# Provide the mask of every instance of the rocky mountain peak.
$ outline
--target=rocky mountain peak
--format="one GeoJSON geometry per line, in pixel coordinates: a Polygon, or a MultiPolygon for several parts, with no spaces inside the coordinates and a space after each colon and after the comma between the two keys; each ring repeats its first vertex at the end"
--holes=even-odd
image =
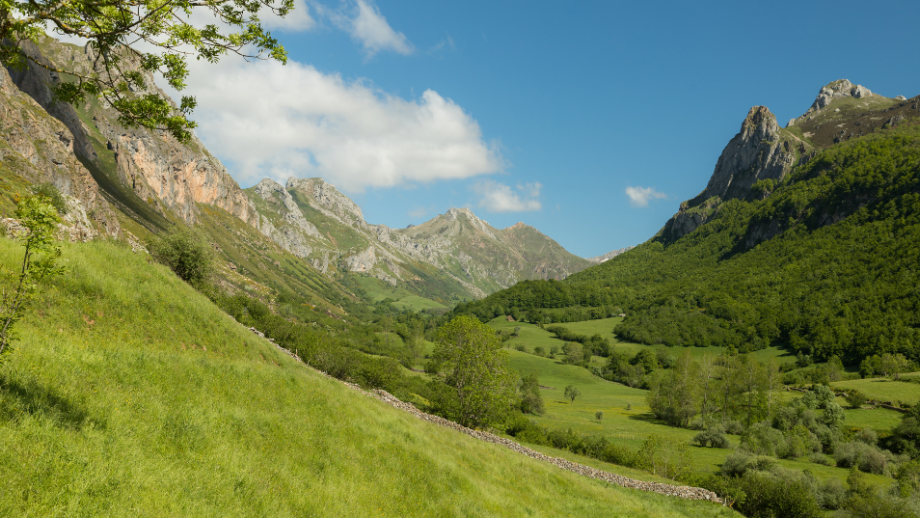
{"type": "Polygon", "coordinates": [[[266,178],[262,180],[253,188],[254,192],[264,199],[269,200],[276,194],[280,194],[285,192],[285,187],[270,178],[266,178]]]}
{"type": "Polygon", "coordinates": [[[724,201],[748,196],[753,185],[760,180],[772,179],[780,183],[791,168],[795,158],[794,150],[785,141],[775,117],[766,106],[755,106],[750,109],[742,124],[740,132],[728,143],[717,162],[714,172],[705,190],[693,199],[683,203],[679,212],[665,225],[664,234],[666,239],[676,239],[692,231],[707,221],[711,211],[718,204],[716,200],[724,201]]]}
{"type": "Polygon", "coordinates": [[[829,105],[833,100],[847,97],[851,97],[859,99],[874,95],[869,89],[859,85],[855,85],[845,78],[832,82],[821,88],[810,110],[816,111],[829,105]]]}
{"type": "Polygon", "coordinates": [[[318,204],[352,226],[360,226],[366,224],[361,208],[347,196],[338,191],[335,186],[318,177],[303,179],[291,177],[287,180],[286,188],[290,190],[296,190],[315,200],[318,204]]]}

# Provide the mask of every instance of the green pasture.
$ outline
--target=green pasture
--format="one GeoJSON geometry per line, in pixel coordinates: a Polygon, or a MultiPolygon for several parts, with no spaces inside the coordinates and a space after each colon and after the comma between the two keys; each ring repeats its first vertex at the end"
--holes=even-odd
{"type": "MultiPolygon", "coordinates": [[[[698,517],[734,516],[732,511],[720,506],[624,489],[582,477],[413,417],[312,371],[237,323],[150,258],[112,243],[64,245],[63,262],[69,273],[44,286],[41,300],[21,323],[15,349],[0,365],[0,516],[214,517],[387,516],[575,516],[698,517]]],[[[0,264],[10,269],[21,256],[21,248],[8,239],[0,239],[0,264]]]]}
{"type": "Polygon", "coordinates": [[[831,386],[838,389],[855,389],[865,394],[869,399],[884,401],[899,401],[913,405],[920,402],[920,384],[902,381],[898,381],[888,378],[868,378],[854,380],[835,382],[831,383],[831,386]]]}
{"type": "MultiPolygon", "coordinates": [[[[538,376],[546,411],[543,416],[528,416],[537,423],[548,428],[570,428],[583,434],[601,436],[635,450],[639,449],[649,435],[663,436],[690,443],[698,431],[667,426],[654,418],[646,401],[647,391],[604,380],[593,375],[586,369],[511,349],[509,356],[511,366],[523,376],[534,373],[538,376]],[[567,385],[574,385],[582,392],[573,403],[562,394],[567,385]],[[596,411],[604,411],[602,421],[595,420],[596,411]]],[[[690,447],[696,472],[714,472],[732,450],[690,447]]],[[[800,470],[808,469],[820,479],[835,477],[845,482],[849,470],[819,465],[805,461],[780,460],[779,464],[789,468],[800,470]]],[[[878,484],[890,484],[890,479],[875,475],[866,475],[878,484]]],[[[738,436],[728,436],[734,447],[740,443],[738,436]]]]}
{"type": "MultiPolygon", "coordinates": [[[[560,349],[565,342],[558,339],[537,325],[524,322],[509,322],[503,316],[489,321],[489,325],[496,329],[502,330],[521,327],[520,337],[509,340],[505,345],[513,348],[519,344],[523,344],[528,352],[532,352],[534,347],[541,346],[547,353],[553,345],[560,349]]],[[[614,328],[623,320],[619,317],[559,324],[552,324],[563,326],[576,333],[591,336],[597,333],[608,339],[615,350],[624,351],[632,355],[643,349],[651,349],[656,350],[665,346],[650,346],[642,344],[620,341],[613,333],[614,328]]],[[[761,361],[768,362],[775,359],[778,363],[795,362],[795,357],[784,350],[776,347],[771,347],[751,353],[761,361]]],[[[666,348],[672,355],[678,356],[687,350],[695,358],[707,355],[721,355],[726,348],[720,347],[670,347],[666,348]]]]}
{"type": "Polygon", "coordinates": [[[416,295],[401,287],[394,287],[376,278],[368,276],[356,276],[355,278],[358,285],[364,290],[371,302],[378,302],[388,298],[395,301],[392,305],[399,310],[407,310],[415,312],[422,311],[426,309],[444,309],[447,307],[432,300],[416,295]]]}

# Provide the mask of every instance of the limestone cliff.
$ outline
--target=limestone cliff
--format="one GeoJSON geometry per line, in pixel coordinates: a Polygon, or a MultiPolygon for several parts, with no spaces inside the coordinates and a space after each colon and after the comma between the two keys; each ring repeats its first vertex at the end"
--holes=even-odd
{"type": "MultiPolygon", "coordinates": [[[[188,145],[183,145],[164,132],[145,128],[126,128],[118,122],[118,112],[89,97],[81,107],[53,102],[50,86],[65,79],[31,62],[27,69],[13,72],[14,81],[50,114],[62,122],[74,137],[74,153],[98,165],[97,175],[105,175],[109,178],[95,178],[116,201],[125,194],[109,184],[114,181],[127,185],[140,200],[159,202],[189,223],[195,223],[198,212],[196,204],[201,203],[217,206],[247,222],[256,223],[255,215],[245,195],[220,162],[207,152],[197,137],[188,145]]],[[[87,73],[104,73],[104,69],[94,70],[92,50],[60,42],[45,36],[37,45],[26,43],[23,48],[33,61],[53,64],[56,68],[87,73]]],[[[153,78],[147,75],[149,91],[163,93],[154,85],[153,78]]]]}
{"type": "Polygon", "coordinates": [[[777,183],[781,182],[794,164],[796,156],[788,137],[783,135],[775,116],[764,105],[751,108],[742,124],[740,132],[727,144],[719,158],[705,190],[693,199],[683,203],[679,212],[668,221],[663,231],[664,238],[671,240],[678,239],[705,223],[721,201],[748,197],[755,183],[761,180],[772,180],[777,183]]]}
{"type": "MultiPolygon", "coordinates": [[[[0,67],[0,161],[0,169],[12,179],[18,177],[29,183],[51,183],[68,198],[68,213],[64,216],[71,230],[71,238],[75,240],[85,240],[100,234],[117,235],[120,231],[119,223],[109,205],[102,196],[90,173],[74,155],[75,138],[64,124],[50,115],[32,98],[23,92],[6,69],[0,67]]],[[[5,190],[11,191],[8,183],[5,190]]]]}

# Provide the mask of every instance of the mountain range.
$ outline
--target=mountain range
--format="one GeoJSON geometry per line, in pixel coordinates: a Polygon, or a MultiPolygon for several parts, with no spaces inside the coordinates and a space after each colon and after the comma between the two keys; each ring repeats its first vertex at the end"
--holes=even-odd
{"type": "MultiPolygon", "coordinates": [[[[563,279],[600,261],[577,257],[534,228],[522,223],[497,230],[465,208],[454,208],[418,226],[398,230],[367,222],[357,204],[321,178],[289,178],[284,185],[268,178],[244,190],[195,136],[187,146],[161,131],[125,126],[115,110],[90,97],[79,106],[54,102],[50,89],[55,83],[73,79],[32,64],[27,69],[3,71],[0,78],[4,110],[0,117],[4,130],[4,175],[11,184],[3,208],[10,212],[13,194],[29,183],[52,182],[75,206],[67,218],[75,236],[85,240],[99,235],[121,237],[136,243],[179,224],[193,225],[206,235],[222,258],[225,283],[242,287],[250,281],[278,291],[290,291],[337,306],[335,299],[363,294],[372,300],[394,292],[429,298],[433,305],[446,305],[483,296],[526,279],[563,279]]],[[[33,61],[53,64],[55,68],[84,73],[93,72],[93,51],[43,36],[37,44],[26,43],[23,48],[33,61]]],[[[150,92],[133,92],[136,96],[158,90],[149,77],[150,92]]]]}

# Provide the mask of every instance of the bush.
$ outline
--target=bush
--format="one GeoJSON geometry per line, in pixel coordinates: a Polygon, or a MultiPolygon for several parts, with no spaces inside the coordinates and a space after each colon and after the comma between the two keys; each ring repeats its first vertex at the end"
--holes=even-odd
{"type": "Polygon", "coordinates": [[[745,433],[745,429],[744,425],[740,422],[735,420],[729,420],[725,425],[725,432],[729,434],[736,435],[742,435],[745,433]]]}
{"type": "Polygon", "coordinates": [[[196,285],[206,281],[213,271],[215,260],[215,256],[211,247],[200,235],[189,229],[177,226],[165,235],[153,237],[148,244],[148,249],[154,258],[174,271],[176,275],[190,284],[196,285]]]}
{"type": "Polygon", "coordinates": [[[850,407],[855,409],[859,408],[866,403],[867,399],[866,395],[856,390],[851,390],[846,396],[846,400],[850,407]]]}
{"type": "Polygon", "coordinates": [[[771,427],[765,423],[758,423],[750,428],[742,437],[742,446],[753,454],[775,456],[777,452],[777,447],[783,443],[784,439],[783,433],[771,427]]]}
{"type": "Polygon", "coordinates": [[[876,447],[859,442],[847,442],[838,444],[834,454],[836,465],[843,468],[857,468],[861,471],[868,473],[880,474],[884,474],[888,459],[883,452],[876,447]]]}
{"type": "Polygon", "coordinates": [[[819,452],[816,452],[809,455],[808,460],[813,463],[822,465],[827,466],[834,466],[836,462],[826,455],[819,452]]]}
{"type": "Polygon", "coordinates": [[[693,439],[694,443],[701,447],[724,448],[730,448],[730,443],[723,431],[720,429],[710,429],[697,434],[693,439]]]}
{"type": "Polygon", "coordinates": [[[33,194],[46,198],[61,216],[66,215],[67,211],[66,201],[61,191],[51,183],[43,183],[30,186],[29,191],[33,194]]]}
{"type": "Polygon", "coordinates": [[[756,472],[748,472],[740,479],[740,486],[745,495],[745,499],[737,505],[737,510],[746,516],[753,518],[772,518],[776,517],[791,518],[817,518],[823,515],[812,491],[812,483],[804,477],[777,476],[770,473],[756,472]]]}
{"type": "Polygon", "coordinates": [[[846,501],[847,495],[846,488],[842,482],[835,478],[829,478],[822,483],[818,488],[816,498],[821,507],[832,510],[840,509],[846,501]]]}

